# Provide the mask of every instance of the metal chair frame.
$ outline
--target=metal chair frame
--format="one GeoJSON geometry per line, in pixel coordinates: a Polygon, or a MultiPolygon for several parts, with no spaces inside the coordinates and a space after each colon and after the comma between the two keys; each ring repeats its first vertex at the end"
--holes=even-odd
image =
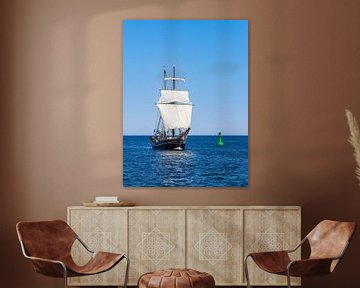
{"type": "MultiPolygon", "coordinates": [[[[25,247],[23,243],[23,241],[19,240],[21,246],[22,252],[25,258],[32,260],[35,260],[47,262],[61,265],[63,269],[64,287],[66,288],[68,287],[67,270],[68,270],[66,266],[62,261],[50,259],[36,257],[30,256],[27,252],[25,247]]],[[[123,288],[127,288],[128,277],[129,271],[130,260],[128,256],[127,255],[123,255],[123,256],[126,260],[126,269],[124,283],[123,288]]],[[[88,246],[79,238],[77,234],[76,235],[76,240],[78,240],[87,251],[92,254],[96,252],[90,250],[88,246]]],[[[116,265],[121,262],[120,260],[116,265]]]]}
{"type": "MultiPolygon", "coordinates": [[[[244,269],[247,287],[248,288],[252,288],[252,286],[250,284],[248,269],[247,261],[248,259],[251,255],[251,253],[244,257],[244,269]]],[[[291,280],[290,269],[294,262],[299,261],[300,260],[296,260],[292,261],[288,264],[286,269],[287,283],[288,288],[291,288],[291,280]]],[[[298,245],[293,249],[287,250],[282,250],[288,253],[290,253],[294,252],[299,248],[307,241],[307,237],[304,237],[298,245]]],[[[333,260],[337,260],[341,259],[344,255],[346,251],[349,244],[349,241],[347,241],[345,246],[340,256],[334,258],[330,258],[333,260]]],[[[320,259],[325,259],[323,258],[317,258],[320,259]]]]}

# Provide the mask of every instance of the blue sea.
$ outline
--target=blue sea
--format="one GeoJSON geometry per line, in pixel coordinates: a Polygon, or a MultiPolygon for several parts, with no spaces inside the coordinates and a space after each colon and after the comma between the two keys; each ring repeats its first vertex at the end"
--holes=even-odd
{"type": "Polygon", "coordinates": [[[156,150],[151,147],[148,136],[123,136],[123,187],[248,187],[248,136],[223,136],[224,146],[217,146],[217,136],[190,136],[187,138],[186,149],[182,151],[167,150],[156,150]]]}

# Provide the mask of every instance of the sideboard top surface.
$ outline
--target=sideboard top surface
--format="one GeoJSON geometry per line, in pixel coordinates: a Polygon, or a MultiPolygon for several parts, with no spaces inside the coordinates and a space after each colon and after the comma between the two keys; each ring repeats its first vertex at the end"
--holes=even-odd
{"type": "Polygon", "coordinates": [[[161,210],[159,209],[170,210],[180,210],[193,209],[197,210],[208,209],[233,210],[245,209],[248,210],[277,209],[286,210],[301,210],[301,206],[143,206],[121,207],[95,207],[75,206],[71,206],[67,208],[70,209],[122,209],[141,210],[150,209],[148,210],[156,209],[161,210]]]}

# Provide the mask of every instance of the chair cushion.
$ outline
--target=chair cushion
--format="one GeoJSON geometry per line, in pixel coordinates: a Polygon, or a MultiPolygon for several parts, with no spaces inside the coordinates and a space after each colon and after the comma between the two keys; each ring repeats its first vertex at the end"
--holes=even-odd
{"type": "Polygon", "coordinates": [[[196,288],[211,288],[215,287],[215,281],[212,275],[204,272],[200,272],[192,269],[167,269],[147,273],[142,275],[139,279],[138,284],[138,288],[189,288],[187,287],[196,288]]]}

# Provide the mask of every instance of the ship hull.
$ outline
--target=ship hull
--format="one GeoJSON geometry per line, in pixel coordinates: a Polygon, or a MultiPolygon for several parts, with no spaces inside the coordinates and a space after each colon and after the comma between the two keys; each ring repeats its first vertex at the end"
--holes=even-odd
{"type": "Polygon", "coordinates": [[[152,137],[150,137],[150,142],[152,146],[153,149],[164,150],[180,150],[179,147],[183,150],[185,149],[185,143],[183,140],[177,139],[169,139],[157,140],[152,137]]]}

